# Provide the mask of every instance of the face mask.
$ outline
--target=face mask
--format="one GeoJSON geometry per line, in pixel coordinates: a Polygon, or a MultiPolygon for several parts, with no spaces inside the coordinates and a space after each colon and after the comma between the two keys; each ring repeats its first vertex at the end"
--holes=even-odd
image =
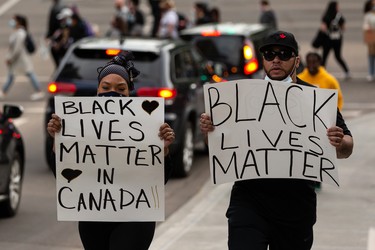
{"type": "MultiPolygon", "coordinates": [[[[292,83],[292,79],[290,75],[287,75],[289,76],[284,79],[280,81],[283,81],[281,82],[292,83]]],[[[265,77],[265,80],[269,81],[273,80],[269,78],[267,74],[265,77]]]]}
{"type": "Polygon", "coordinates": [[[11,19],[11,21],[10,19],[8,23],[9,27],[14,28],[15,28],[16,24],[16,21],[13,19],[11,19]]]}
{"type": "Polygon", "coordinates": [[[67,26],[71,26],[72,24],[72,19],[71,18],[67,18],[66,20],[66,24],[67,26]]]}
{"type": "MultiPolygon", "coordinates": [[[[296,68],[295,69],[296,63],[296,62],[295,60],[294,66],[292,71],[285,79],[281,80],[282,82],[291,83],[293,82],[293,78],[292,80],[291,76],[294,72],[296,68]]],[[[267,74],[265,77],[265,80],[269,80],[267,81],[273,80],[269,78],[267,74]]]]}
{"type": "Polygon", "coordinates": [[[125,96],[115,91],[110,91],[108,92],[104,92],[100,93],[99,92],[97,96],[102,97],[123,97],[125,96]]]}

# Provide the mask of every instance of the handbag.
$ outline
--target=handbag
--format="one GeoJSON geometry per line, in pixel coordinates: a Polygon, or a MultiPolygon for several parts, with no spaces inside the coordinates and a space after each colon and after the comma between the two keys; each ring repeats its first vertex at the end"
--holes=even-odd
{"type": "Polygon", "coordinates": [[[328,38],[329,38],[327,34],[323,31],[319,29],[315,37],[312,42],[312,47],[316,48],[317,49],[321,47],[327,42],[328,42],[328,38]]]}

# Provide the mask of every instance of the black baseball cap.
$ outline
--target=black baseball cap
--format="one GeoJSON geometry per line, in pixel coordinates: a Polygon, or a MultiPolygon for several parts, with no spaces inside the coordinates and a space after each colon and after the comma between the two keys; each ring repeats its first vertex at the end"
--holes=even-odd
{"type": "Polygon", "coordinates": [[[258,49],[263,53],[268,47],[273,46],[282,46],[287,47],[291,49],[295,52],[296,55],[298,55],[298,45],[293,34],[288,32],[282,31],[279,31],[272,33],[266,38],[264,44],[258,49]]]}

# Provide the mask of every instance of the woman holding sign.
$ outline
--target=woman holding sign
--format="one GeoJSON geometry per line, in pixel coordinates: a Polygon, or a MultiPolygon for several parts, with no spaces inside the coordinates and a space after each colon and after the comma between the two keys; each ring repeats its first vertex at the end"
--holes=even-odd
{"type": "MultiPolygon", "coordinates": [[[[149,248],[154,235],[155,227],[155,222],[99,222],[79,221],[79,229],[80,237],[85,250],[91,250],[96,249],[105,250],[134,249],[145,250],[149,248]]],[[[120,55],[114,58],[103,67],[98,69],[98,84],[97,96],[112,97],[129,97],[130,91],[134,89],[133,80],[139,74],[138,70],[134,68],[132,61],[133,57],[130,51],[120,55]]],[[[171,173],[171,168],[169,159],[167,156],[169,152],[169,146],[173,143],[175,136],[173,129],[166,123],[163,123],[158,131],[160,139],[164,141],[165,171],[165,181],[167,181],[171,173]]],[[[53,114],[47,126],[48,133],[54,138],[56,133],[60,132],[62,127],[60,117],[55,114],[53,114]]],[[[56,169],[54,173],[56,177],[56,169]]]]}

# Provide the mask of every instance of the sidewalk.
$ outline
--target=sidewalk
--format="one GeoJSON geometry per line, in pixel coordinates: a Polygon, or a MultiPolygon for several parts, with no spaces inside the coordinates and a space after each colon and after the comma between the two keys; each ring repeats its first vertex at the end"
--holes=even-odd
{"type": "MultiPolygon", "coordinates": [[[[375,197],[374,193],[375,183],[375,155],[372,151],[375,147],[375,112],[361,117],[346,121],[354,137],[354,152],[349,159],[339,161],[340,188],[323,184],[322,189],[318,194],[318,220],[314,228],[315,236],[313,250],[375,250],[375,197]]],[[[158,225],[150,250],[189,250],[193,249],[206,250],[222,250],[227,249],[227,224],[225,216],[230,194],[231,184],[224,184],[215,186],[208,181],[196,196],[164,222],[158,225]]]]}

